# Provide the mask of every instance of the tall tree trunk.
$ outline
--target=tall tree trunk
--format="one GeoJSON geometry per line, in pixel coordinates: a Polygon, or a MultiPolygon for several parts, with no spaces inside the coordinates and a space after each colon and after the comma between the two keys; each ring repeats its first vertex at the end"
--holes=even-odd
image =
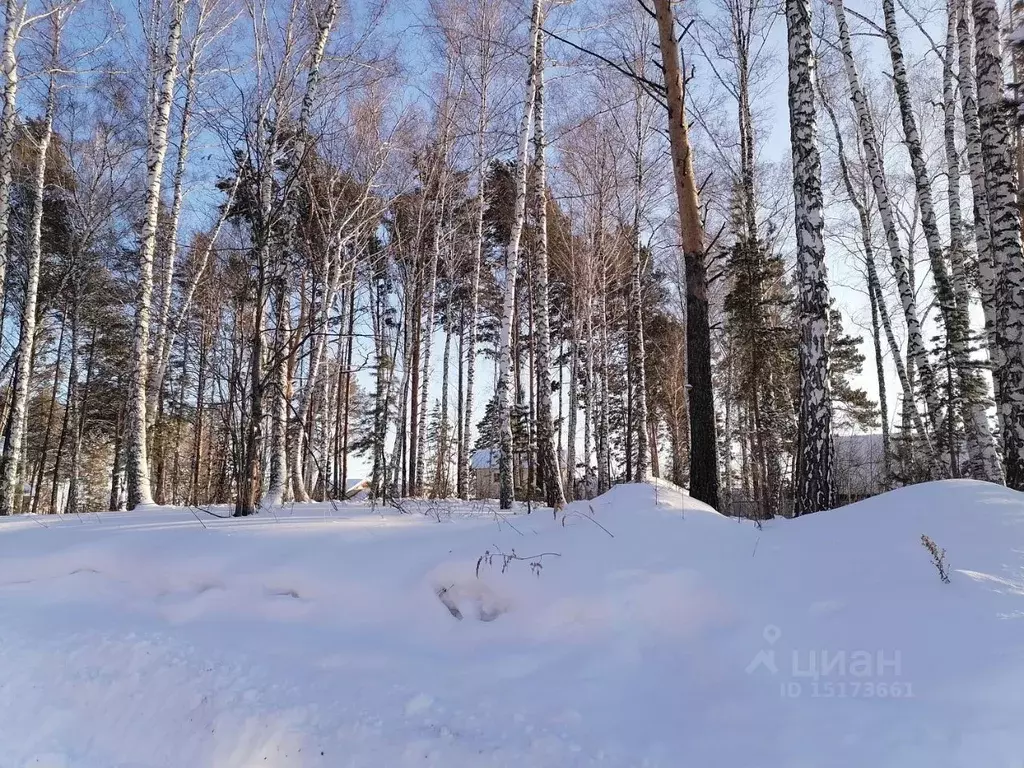
{"type": "Polygon", "coordinates": [[[456,460],[456,466],[455,495],[462,499],[462,489],[465,482],[468,468],[463,465],[459,457],[462,456],[464,435],[465,375],[463,361],[465,357],[466,341],[465,336],[467,323],[464,303],[460,303],[460,309],[459,332],[457,346],[457,384],[455,420],[456,426],[456,442],[455,446],[456,460]]]}
{"type": "MultiPolygon", "coordinates": [[[[412,395],[419,398],[418,418],[416,432],[420,437],[421,443],[417,452],[413,474],[412,495],[421,497],[424,493],[426,452],[422,443],[426,436],[429,399],[430,368],[435,317],[438,268],[441,256],[441,231],[443,215],[442,191],[444,184],[439,182],[438,198],[434,202],[434,218],[427,278],[425,318],[420,319],[424,334],[422,348],[422,373],[419,392],[412,395]]],[[[439,176],[444,176],[447,156],[440,160],[439,176]]],[[[447,134],[447,117],[444,133],[447,134]]],[[[446,137],[442,143],[448,143],[446,137]]]]}
{"type": "Polygon", "coordinates": [[[641,235],[642,217],[642,198],[644,186],[644,175],[643,158],[646,134],[643,116],[643,91],[637,83],[635,104],[636,118],[636,145],[634,161],[634,189],[633,248],[630,278],[630,288],[631,336],[629,367],[632,387],[632,410],[636,435],[636,460],[632,480],[636,482],[647,481],[650,467],[648,425],[649,419],[645,363],[647,355],[645,338],[642,285],[643,269],[643,253],[641,235]]]}
{"type": "Polygon", "coordinates": [[[272,380],[270,384],[271,406],[269,452],[269,474],[267,487],[259,503],[261,509],[282,506],[287,492],[288,466],[287,435],[288,429],[288,392],[289,388],[288,363],[290,300],[291,296],[289,280],[285,275],[287,268],[282,265],[282,271],[275,279],[274,299],[275,317],[273,343],[269,351],[270,356],[272,380]]]}
{"type": "MultiPolygon", "coordinates": [[[[907,326],[907,354],[919,376],[926,400],[929,424],[934,433],[941,422],[941,409],[933,371],[928,358],[916,305],[913,281],[908,263],[902,251],[873,123],[854,60],[851,41],[842,0],[832,0],[839,29],[841,47],[852,99],[857,115],[860,136],[876,202],[887,243],[907,326]]],[[[930,465],[938,471],[939,464],[930,457],[930,465]]],[[[913,382],[910,365],[907,366],[908,381],[913,382]]],[[[908,407],[916,408],[916,403],[909,403],[908,407]]]]}
{"type": "MultiPolygon", "coordinates": [[[[971,22],[970,0],[950,0],[959,3],[959,15],[957,21],[957,39],[959,62],[958,81],[973,202],[973,226],[978,262],[978,279],[979,295],[984,315],[987,352],[994,372],[999,368],[1000,352],[996,343],[995,334],[997,314],[995,301],[996,275],[992,249],[992,236],[986,178],[977,100],[973,38],[971,22]]],[[[999,402],[998,377],[994,375],[993,380],[996,401],[999,402]]]]}
{"type": "MultiPolygon", "coordinates": [[[[73,375],[69,379],[68,399],[75,412],[74,428],[71,436],[69,484],[65,511],[70,514],[79,512],[81,505],[80,481],[81,477],[79,463],[86,420],[86,409],[92,377],[97,331],[94,326],[91,337],[84,384],[80,397],[78,387],[78,373],[76,347],[71,348],[73,353],[71,364],[73,375]]],[[[77,338],[79,321],[80,323],[77,292],[73,299],[74,308],[72,318],[72,343],[77,338]]]]}
{"type": "Polygon", "coordinates": [[[568,502],[576,499],[576,442],[579,410],[578,391],[579,382],[578,309],[577,286],[569,285],[572,317],[569,333],[569,378],[565,443],[566,447],[566,481],[565,490],[568,502]]]}
{"type": "Polygon", "coordinates": [[[883,466],[885,478],[883,487],[888,487],[892,473],[892,462],[891,443],[888,408],[883,355],[880,332],[878,294],[873,281],[869,286],[869,296],[871,315],[873,349],[875,360],[876,375],[879,393],[879,407],[881,427],[883,454],[883,466]]]}
{"type": "Polygon", "coordinates": [[[996,343],[1000,356],[997,372],[1000,400],[997,404],[1002,434],[1007,486],[1016,490],[1024,489],[1024,255],[1022,251],[1020,219],[1015,176],[1011,154],[1008,106],[1005,101],[999,14],[994,0],[973,0],[975,22],[979,120],[989,209],[993,261],[996,269],[995,302],[997,310],[996,343]]]}
{"type": "Polygon", "coordinates": [[[793,168],[800,317],[800,399],[797,446],[798,450],[793,513],[799,515],[833,507],[835,498],[835,480],[833,471],[832,408],[829,377],[828,320],[830,302],[822,231],[823,214],[814,89],[814,58],[811,29],[810,0],[786,0],[786,12],[789,47],[789,103],[793,168]]]}
{"type": "Polygon", "coordinates": [[[36,146],[37,155],[32,184],[32,200],[27,243],[27,274],[19,343],[15,353],[16,359],[12,388],[13,396],[0,465],[0,516],[9,515],[17,510],[22,493],[19,473],[23,447],[32,364],[35,348],[37,303],[42,253],[42,229],[48,152],[53,133],[59,54],[62,10],[52,19],[54,30],[45,115],[36,146]]]}
{"type": "Polygon", "coordinates": [[[541,476],[544,482],[546,505],[556,510],[561,509],[566,503],[559,458],[555,449],[552,416],[552,390],[551,367],[549,270],[547,225],[546,142],[544,118],[544,76],[543,72],[544,52],[543,38],[539,38],[536,51],[537,63],[534,139],[534,173],[536,216],[536,291],[535,295],[536,323],[537,412],[536,416],[537,442],[541,476]]]}
{"type": "Polygon", "coordinates": [[[199,505],[200,472],[202,464],[204,424],[207,383],[207,364],[212,335],[207,329],[207,313],[203,311],[200,328],[200,345],[197,369],[196,400],[193,444],[188,503],[194,505],[199,505]]]}
{"type": "MultiPolygon", "coordinates": [[[[271,465],[267,491],[260,503],[261,508],[277,506],[283,502],[287,484],[289,460],[288,451],[289,397],[290,386],[289,365],[290,334],[288,318],[290,313],[291,293],[289,275],[299,261],[295,252],[298,235],[300,198],[298,189],[304,184],[309,128],[327,42],[339,9],[337,0],[330,0],[323,12],[315,17],[316,35],[310,48],[305,87],[295,131],[295,137],[290,148],[288,166],[291,176],[285,195],[281,228],[283,238],[276,278],[276,296],[277,318],[273,353],[274,375],[271,440],[271,465]]],[[[298,501],[309,500],[304,488],[300,488],[301,495],[298,501]]],[[[292,461],[299,461],[299,456],[293,456],[292,461]]]]}
{"type": "MultiPolygon", "coordinates": [[[[474,162],[477,166],[476,193],[474,216],[474,250],[469,292],[470,305],[468,320],[468,337],[466,353],[465,402],[463,413],[462,432],[458,453],[459,479],[458,496],[465,500],[469,498],[471,473],[469,465],[474,399],[474,391],[478,335],[478,321],[481,268],[485,235],[484,226],[486,207],[486,196],[485,183],[487,175],[486,132],[488,121],[488,100],[490,41],[488,36],[482,34],[479,41],[480,75],[480,97],[474,162]]],[[[492,445],[487,450],[494,450],[492,445]]]]}
{"type": "Polygon", "coordinates": [[[65,310],[64,322],[69,326],[69,357],[65,404],[61,427],[56,448],[52,478],[50,502],[50,512],[55,514],[63,511],[58,504],[58,496],[60,480],[64,463],[64,454],[74,426],[75,401],[77,388],[78,365],[77,336],[77,288],[72,286],[69,305],[65,310]]]}
{"type": "Polygon", "coordinates": [[[970,358],[970,320],[969,316],[970,292],[967,279],[964,234],[960,195],[960,156],[956,146],[956,87],[954,69],[958,46],[957,36],[958,14],[957,0],[947,0],[947,33],[944,53],[943,76],[944,145],[946,158],[950,240],[949,252],[952,275],[952,289],[955,306],[955,326],[957,330],[956,363],[960,393],[961,417],[963,422],[971,477],[998,483],[1003,483],[1003,473],[995,438],[988,419],[986,403],[987,388],[970,358]]]}
{"type": "MultiPolygon", "coordinates": [[[[947,268],[936,214],[934,208],[930,181],[914,113],[908,78],[897,27],[893,0],[883,0],[882,4],[885,21],[885,35],[893,68],[893,80],[901,117],[905,145],[909,154],[921,224],[924,235],[934,282],[936,297],[945,330],[946,354],[955,374],[948,384],[947,415],[950,427],[960,407],[956,384],[969,374],[970,363],[966,343],[967,329],[957,316],[956,299],[947,268]]],[[[948,448],[951,460],[959,455],[957,447],[951,444],[948,448]]]]}
{"type": "Polygon", "coordinates": [[[716,431],[711,362],[710,320],[703,226],[700,213],[685,106],[685,94],[674,14],[669,0],[655,0],[654,5],[658,26],[668,110],[670,144],[686,273],[686,292],[687,364],[689,395],[690,449],[690,494],[717,509],[719,502],[718,449],[716,431]]]}
{"type": "Polygon", "coordinates": [[[449,465],[450,429],[449,412],[449,375],[452,332],[452,300],[449,295],[446,311],[445,334],[445,341],[442,357],[442,376],[440,406],[438,444],[435,466],[434,477],[431,494],[433,498],[448,498],[450,494],[448,469],[449,465]]]}
{"type": "Polygon", "coordinates": [[[156,104],[148,126],[147,149],[147,181],[145,195],[145,214],[139,244],[139,290],[135,316],[132,377],[130,382],[126,432],[126,468],[129,509],[153,503],[147,454],[147,397],[146,390],[149,374],[149,358],[151,311],[153,287],[153,264],[157,241],[161,186],[168,141],[168,130],[178,63],[178,53],[185,0],[172,0],[172,11],[165,50],[158,65],[162,70],[156,104]]]}
{"type": "Polygon", "coordinates": [[[610,463],[610,449],[609,398],[608,377],[609,373],[608,356],[609,341],[608,336],[608,311],[607,306],[608,278],[607,269],[602,259],[601,278],[599,289],[600,295],[600,339],[598,349],[598,361],[597,408],[595,414],[597,461],[597,492],[602,495],[611,488],[610,463]]]}
{"type": "Polygon", "coordinates": [[[533,0],[530,30],[530,50],[523,111],[518,131],[515,201],[509,243],[506,253],[505,281],[499,342],[499,369],[497,390],[499,441],[500,509],[511,509],[515,494],[513,474],[514,468],[512,421],[513,400],[512,383],[512,354],[513,326],[516,314],[516,284],[518,273],[520,244],[525,218],[529,136],[534,110],[539,65],[538,50],[540,42],[541,0],[533,0]]]}
{"type": "MultiPolygon", "coordinates": [[[[834,110],[828,100],[823,97],[822,102],[834,129],[841,176],[850,202],[858,213],[873,321],[879,320],[884,329],[904,396],[904,401],[913,404],[915,400],[913,386],[903,362],[901,351],[895,338],[888,311],[882,293],[875,260],[872,228],[866,201],[862,202],[854,186],[850,172],[841,129],[834,110]]],[[[928,433],[917,409],[912,407],[908,412],[928,460],[932,462],[931,471],[941,472],[942,468],[932,448],[928,433]]],[[[876,364],[882,377],[881,349],[879,345],[876,349],[876,364]]],[[[887,414],[883,411],[883,421],[887,420],[887,414]]],[[[884,377],[880,382],[880,392],[884,382],[884,377]]]]}
{"type": "Polygon", "coordinates": [[[341,493],[343,499],[348,490],[348,464],[351,396],[355,313],[355,269],[353,264],[351,283],[348,294],[349,305],[347,335],[345,347],[343,382],[344,391],[342,404],[344,415],[341,444],[341,493]]]}
{"type": "Polygon", "coordinates": [[[153,347],[155,359],[150,371],[150,377],[147,387],[147,412],[151,426],[157,409],[157,401],[163,389],[163,380],[166,370],[164,355],[170,356],[170,346],[173,341],[169,335],[170,310],[173,293],[178,234],[184,195],[184,178],[190,138],[190,124],[198,53],[197,45],[193,44],[189,53],[184,86],[184,96],[179,131],[178,149],[172,184],[172,201],[163,274],[160,281],[161,293],[153,347]]]}
{"type": "Polygon", "coordinates": [[[0,56],[0,62],[5,78],[2,107],[0,111],[0,294],[6,306],[5,288],[9,251],[10,196],[12,186],[13,152],[17,134],[17,95],[19,82],[17,45],[25,19],[27,6],[15,0],[5,0],[5,28],[0,56]]]}
{"type": "MultiPolygon", "coordinates": [[[[37,514],[42,493],[43,480],[49,449],[53,426],[54,413],[57,399],[57,393],[60,383],[64,342],[67,326],[67,309],[66,304],[61,319],[61,328],[58,339],[55,358],[54,370],[43,441],[40,451],[37,476],[32,484],[33,493],[30,510],[32,514],[37,514]]],[[[51,514],[56,512],[55,506],[51,503],[49,510],[51,514]]],[[[55,474],[60,470],[55,464],[55,474]]]]}

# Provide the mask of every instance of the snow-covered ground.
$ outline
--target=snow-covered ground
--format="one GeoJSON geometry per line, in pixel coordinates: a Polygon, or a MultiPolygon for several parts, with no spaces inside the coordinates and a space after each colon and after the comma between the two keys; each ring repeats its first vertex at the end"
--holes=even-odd
{"type": "Polygon", "coordinates": [[[756,527],[720,516],[668,486],[620,486],[591,504],[573,505],[556,520],[549,509],[500,518],[489,505],[418,505],[405,514],[352,504],[298,507],[248,520],[222,520],[180,509],[62,518],[15,518],[0,522],[0,768],[173,768],[473,766],[632,766],[998,768],[1024,764],[1024,496],[985,483],[950,481],[905,489],[836,511],[756,527]],[[943,584],[920,540],[923,533],[948,550],[952,583],[943,584]]]}

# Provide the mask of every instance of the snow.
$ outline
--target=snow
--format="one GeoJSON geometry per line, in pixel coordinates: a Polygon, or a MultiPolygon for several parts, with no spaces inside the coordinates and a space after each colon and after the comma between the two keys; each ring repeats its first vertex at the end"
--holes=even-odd
{"type": "Polygon", "coordinates": [[[594,502],[572,504],[556,519],[550,510],[503,516],[492,503],[407,503],[405,514],[355,503],[287,507],[249,520],[222,520],[184,509],[4,520],[0,525],[0,761],[2,768],[222,768],[330,766],[559,767],[569,766],[880,767],[1020,766],[1024,746],[1024,495],[972,480],[909,487],[831,512],[756,526],[719,515],[667,484],[618,486],[594,502]],[[947,550],[952,583],[943,585],[920,540],[923,533],[947,550]]]}

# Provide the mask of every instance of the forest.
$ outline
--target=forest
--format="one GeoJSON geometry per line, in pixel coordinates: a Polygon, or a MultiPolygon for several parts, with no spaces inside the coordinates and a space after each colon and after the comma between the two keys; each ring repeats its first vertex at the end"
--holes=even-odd
{"type": "Polygon", "coordinates": [[[843,496],[844,436],[871,436],[872,493],[927,480],[965,477],[1024,488],[1024,264],[1021,223],[1024,142],[1018,121],[1016,9],[988,0],[886,0],[845,4],[842,0],[531,0],[145,0],[107,4],[86,0],[5,0],[0,125],[0,428],[0,515],[70,513],[174,504],[244,516],[292,502],[344,500],[358,478],[372,500],[472,498],[474,471],[492,473],[504,510],[522,502],[555,508],[604,493],[616,484],[664,477],[715,509],[762,519],[830,510],[843,496]]]}

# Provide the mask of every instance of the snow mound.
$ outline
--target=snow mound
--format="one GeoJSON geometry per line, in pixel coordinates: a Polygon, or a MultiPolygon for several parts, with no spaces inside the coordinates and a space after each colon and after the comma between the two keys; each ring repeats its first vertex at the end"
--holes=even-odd
{"type": "Polygon", "coordinates": [[[618,486],[594,501],[506,517],[487,507],[441,519],[349,504],[301,506],[246,520],[219,520],[176,508],[36,521],[24,517],[0,521],[0,762],[1,768],[206,768],[380,766],[511,767],[716,765],[794,768],[1020,767],[1024,744],[1024,495],[979,482],[949,481],[906,488],[834,511],[762,526],[725,517],[661,481],[618,486]],[[951,583],[943,584],[921,541],[924,534],[947,552],[951,583]]]}

